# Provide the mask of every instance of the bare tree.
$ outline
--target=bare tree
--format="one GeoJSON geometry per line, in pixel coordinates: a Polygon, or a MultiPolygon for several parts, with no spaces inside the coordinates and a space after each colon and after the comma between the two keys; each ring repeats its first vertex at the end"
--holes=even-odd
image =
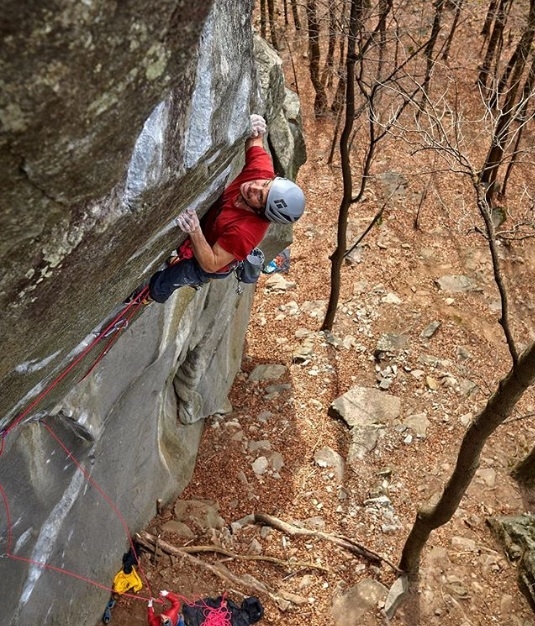
{"type": "Polygon", "coordinates": [[[485,443],[510,414],[527,389],[535,382],[535,343],[532,343],[513,366],[505,378],[501,380],[497,389],[491,397],[484,408],[473,421],[463,437],[454,470],[438,502],[433,506],[428,505],[420,508],[413,526],[404,546],[400,562],[400,568],[409,575],[409,579],[413,581],[417,579],[422,550],[432,531],[445,524],[452,518],[478,467],[481,452],[485,443]]]}
{"type": "Polygon", "coordinates": [[[279,48],[278,41],[276,24],[275,15],[274,0],[267,0],[268,15],[269,19],[270,28],[271,42],[274,48],[278,50],[279,48]]]}
{"type": "Polygon", "coordinates": [[[424,108],[427,97],[432,73],[435,63],[434,51],[438,36],[441,29],[443,11],[446,0],[435,0],[434,5],[435,11],[431,33],[427,44],[425,48],[426,68],[424,79],[422,85],[422,94],[423,96],[419,115],[424,108]]]}
{"type": "Polygon", "coordinates": [[[444,49],[442,55],[442,60],[447,61],[454,36],[458,26],[462,8],[463,0],[457,0],[455,4],[455,12],[453,22],[445,44],[444,49]]]}
{"type": "Polygon", "coordinates": [[[387,41],[387,36],[386,21],[388,16],[392,9],[393,0],[379,0],[378,30],[379,32],[379,58],[377,70],[377,79],[380,80],[382,74],[387,41]]]}
{"type": "Polygon", "coordinates": [[[493,196],[496,191],[496,181],[499,168],[503,161],[503,157],[512,132],[512,123],[523,107],[524,101],[516,99],[520,89],[522,76],[526,66],[528,55],[535,33],[535,0],[531,0],[529,13],[527,21],[527,25],[500,81],[498,97],[505,90],[504,100],[497,119],[491,144],[481,171],[480,179],[487,191],[487,201],[492,205],[493,196]]]}
{"type": "MultiPolygon", "coordinates": [[[[492,32],[488,41],[487,49],[480,70],[478,78],[478,82],[482,87],[486,87],[493,61],[499,57],[507,15],[507,5],[513,0],[500,0],[496,10],[492,12],[493,24],[492,32]]],[[[491,15],[489,6],[489,12],[487,16],[491,15]]]]}
{"type": "Polygon", "coordinates": [[[353,188],[349,149],[349,140],[353,127],[355,111],[355,78],[356,44],[357,37],[361,24],[360,20],[363,12],[363,0],[351,0],[347,49],[346,72],[345,121],[340,140],[340,152],[342,169],[343,189],[343,195],[339,209],[337,237],[337,246],[331,258],[331,289],[328,309],[321,330],[332,329],[340,290],[340,270],[346,248],[347,226],[347,218],[350,207],[353,201],[353,188]]]}
{"type": "Polygon", "coordinates": [[[289,24],[288,6],[287,2],[289,1],[287,0],[283,0],[283,4],[284,22],[285,26],[288,26],[289,24]]]}
{"type": "Polygon", "coordinates": [[[531,103],[531,97],[535,88],[535,57],[534,57],[525,83],[522,91],[521,104],[520,110],[516,117],[515,121],[520,125],[516,133],[515,143],[503,179],[501,187],[501,195],[505,197],[507,193],[508,182],[514,165],[517,161],[520,154],[520,144],[527,121],[533,117],[533,112],[529,114],[529,107],[531,103]]]}
{"type": "Polygon", "coordinates": [[[338,30],[337,27],[337,22],[336,9],[337,5],[336,0],[329,0],[329,19],[328,42],[328,47],[324,67],[321,76],[321,81],[328,89],[332,84],[333,78],[334,56],[336,44],[336,39],[338,30]]]}
{"type": "Polygon", "coordinates": [[[295,29],[296,31],[300,31],[301,30],[301,26],[298,9],[297,2],[297,0],[290,0],[291,7],[294,24],[295,29]]]}
{"type": "Polygon", "coordinates": [[[404,74],[406,64],[422,51],[423,46],[415,51],[400,65],[393,68],[391,73],[379,82],[373,78],[376,73],[372,68],[366,71],[367,54],[372,47],[381,26],[380,22],[357,51],[355,47],[358,34],[362,28],[366,7],[361,0],[356,8],[352,3],[351,10],[348,45],[345,110],[345,123],[340,139],[340,158],[343,182],[343,195],[338,214],[337,245],[331,257],[331,287],[326,315],[322,324],[322,330],[332,330],[341,288],[341,267],[347,252],[347,224],[350,207],[361,201],[369,181],[371,168],[377,147],[418,91],[417,87],[408,98],[404,93],[398,101],[392,100],[385,109],[386,117],[383,121],[378,107],[383,90],[388,89],[404,74]],[[351,149],[354,121],[360,117],[366,111],[366,124],[367,134],[357,192],[353,196],[353,176],[351,162],[351,149]],[[362,104],[356,109],[355,102],[355,91],[353,83],[357,83],[362,104]],[[370,82],[365,78],[366,73],[372,77],[370,82]],[[359,69],[356,73],[356,61],[359,69]]]}
{"type": "Polygon", "coordinates": [[[498,0],[491,0],[489,4],[484,23],[481,31],[481,35],[483,35],[486,40],[490,32],[491,26],[495,18],[496,10],[498,4],[498,0]]]}
{"type": "MultiPolygon", "coordinates": [[[[440,102],[434,102],[426,96],[425,117],[415,116],[419,123],[411,130],[404,128],[403,133],[415,150],[430,150],[436,155],[446,160],[448,172],[454,172],[467,177],[470,181],[474,192],[475,204],[484,223],[483,235],[488,243],[494,277],[501,299],[501,313],[499,322],[502,327],[512,361],[511,369],[502,380],[482,411],[477,415],[462,440],[454,470],[436,504],[423,506],[419,510],[402,552],[400,567],[414,584],[417,580],[422,550],[431,532],[451,519],[470,483],[478,466],[481,452],[488,438],[509,416],[524,393],[535,381],[535,346],[533,342],[520,356],[512,330],[506,282],[502,273],[496,241],[496,234],[486,187],[481,181],[480,170],[468,157],[467,141],[463,134],[464,121],[457,108],[450,108],[443,93],[440,102]],[[415,136],[419,136],[420,148],[414,148],[415,136]]],[[[491,111],[482,99],[481,133],[485,131],[491,148],[495,139],[495,127],[491,111]]],[[[532,85],[528,77],[522,91],[525,97],[521,104],[516,101],[516,111],[525,106],[532,96],[532,85]]],[[[506,139],[511,143],[512,139],[509,135],[506,139]]]]}
{"type": "Polygon", "coordinates": [[[310,75],[312,84],[316,93],[314,105],[314,112],[317,117],[324,115],[327,109],[327,95],[323,84],[320,77],[320,27],[317,12],[316,0],[307,0],[306,8],[308,32],[309,66],[310,75]]]}

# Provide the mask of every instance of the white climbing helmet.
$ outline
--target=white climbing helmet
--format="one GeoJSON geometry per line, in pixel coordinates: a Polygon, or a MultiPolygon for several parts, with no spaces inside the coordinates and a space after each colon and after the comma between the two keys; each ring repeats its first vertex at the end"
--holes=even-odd
{"type": "Polygon", "coordinates": [[[305,205],[305,199],[304,194],[300,187],[293,182],[285,178],[280,177],[276,177],[272,183],[268,193],[264,215],[269,221],[282,224],[289,224],[295,222],[300,218],[304,211],[305,205]]]}

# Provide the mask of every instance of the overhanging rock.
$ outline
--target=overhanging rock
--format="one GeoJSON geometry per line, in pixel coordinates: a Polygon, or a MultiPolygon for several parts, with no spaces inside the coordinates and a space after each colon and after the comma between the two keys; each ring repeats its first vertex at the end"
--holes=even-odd
{"type": "MultiPolygon", "coordinates": [[[[298,110],[284,132],[285,90],[259,90],[250,21],[251,0],[193,1],[142,3],[84,3],[59,7],[48,0],[20,5],[8,0],[3,9],[4,44],[0,56],[4,86],[0,99],[1,224],[0,233],[0,296],[3,351],[0,361],[0,427],[23,418],[4,440],[0,472],[5,504],[0,503],[1,551],[33,560],[34,564],[0,558],[2,624],[92,624],[100,617],[109,594],[74,577],[44,568],[43,563],[107,585],[121,565],[121,555],[128,547],[125,529],[139,530],[155,512],[155,499],[169,500],[183,489],[192,474],[204,417],[223,408],[240,361],[254,287],[238,295],[233,277],[198,290],[180,289],[165,306],[152,305],[139,311],[128,327],[107,339],[112,347],[90,375],[81,380],[106,343],[90,354],[66,376],[62,374],[120,309],[123,298],[151,275],[183,238],[174,226],[175,215],[190,205],[203,214],[241,166],[250,112],[269,109],[278,126],[270,149],[280,155],[289,132],[299,144],[298,110]]],[[[262,244],[266,250],[278,251],[289,242],[289,231],[274,228],[262,244]]],[[[305,154],[293,158],[284,152],[288,170],[295,173],[305,154]]],[[[276,82],[283,86],[280,62],[267,69],[276,82]]]]}

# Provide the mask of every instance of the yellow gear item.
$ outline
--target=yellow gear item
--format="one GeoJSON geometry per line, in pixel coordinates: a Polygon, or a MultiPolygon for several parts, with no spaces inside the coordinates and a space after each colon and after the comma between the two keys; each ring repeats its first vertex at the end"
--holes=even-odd
{"type": "Polygon", "coordinates": [[[134,566],[129,574],[125,574],[123,570],[119,571],[114,578],[112,588],[115,593],[123,594],[129,591],[137,592],[142,589],[142,582],[134,566]]]}

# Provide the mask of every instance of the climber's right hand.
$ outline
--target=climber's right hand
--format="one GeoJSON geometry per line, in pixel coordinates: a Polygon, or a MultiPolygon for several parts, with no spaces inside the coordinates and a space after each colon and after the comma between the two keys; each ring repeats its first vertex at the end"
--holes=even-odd
{"type": "Polygon", "coordinates": [[[250,116],[251,132],[251,137],[255,138],[264,135],[267,131],[267,125],[265,119],[261,116],[257,114],[253,114],[250,116]]]}
{"type": "Polygon", "coordinates": [[[176,218],[176,222],[180,229],[189,234],[193,232],[199,228],[200,224],[196,213],[194,209],[189,209],[184,211],[176,218]]]}

